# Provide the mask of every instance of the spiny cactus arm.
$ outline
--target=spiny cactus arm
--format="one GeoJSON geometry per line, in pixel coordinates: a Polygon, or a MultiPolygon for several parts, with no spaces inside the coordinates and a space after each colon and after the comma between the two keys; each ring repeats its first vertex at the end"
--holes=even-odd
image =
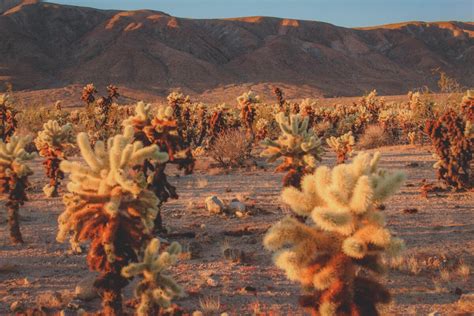
{"type": "Polygon", "coordinates": [[[371,185],[370,177],[366,176],[359,177],[353,190],[352,195],[350,199],[349,206],[352,211],[357,214],[362,214],[368,211],[371,206],[373,205],[374,201],[374,191],[371,185]]]}
{"type": "Polygon", "coordinates": [[[103,162],[99,160],[97,156],[92,149],[89,140],[87,133],[82,132],[77,135],[77,143],[80,150],[82,156],[91,169],[91,170],[95,172],[99,172],[104,166],[103,162]]]}
{"type": "Polygon", "coordinates": [[[343,235],[350,235],[355,229],[352,215],[348,209],[341,210],[339,209],[334,210],[334,209],[322,207],[316,207],[311,214],[311,217],[316,224],[321,230],[329,232],[337,232],[343,235]]]}
{"type": "Polygon", "coordinates": [[[374,180],[376,184],[374,189],[374,193],[373,197],[375,201],[379,202],[383,201],[392,195],[399,190],[406,178],[405,174],[401,172],[395,172],[393,173],[385,173],[374,180]]]}

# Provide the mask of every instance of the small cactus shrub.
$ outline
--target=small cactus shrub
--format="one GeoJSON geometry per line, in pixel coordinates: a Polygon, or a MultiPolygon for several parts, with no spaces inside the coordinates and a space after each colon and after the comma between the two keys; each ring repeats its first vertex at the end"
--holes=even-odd
{"type": "Polygon", "coordinates": [[[69,122],[61,127],[57,121],[50,120],[43,125],[43,130],[39,132],[37,137],[34,142],[40,154],[45,160],[43,163],[46,172],[46,176],[50,179],[49,183],[42,189],[47,197],[54,197],[58,196],[58,189],[60,182],[65,176],[59,167],[61,161],[66,159],[65,154],[65,149],[70,146],[71,146],[74,141],[73,126],[69,122]]]}
{"type": "Polygon", "coordinates": [[[333,136],[325,140],[329,147],[336,153],[337,159],[337,164],[340,164],[344,163],[353,150],[353,146],[355,145],[355,140],[353,136],[351,131],[345,134],[338,137],[333,136]]]}
{"type": "Polygon", "coordinates": [[[430,120],[426,122],[425,131],[429,136],[435,150],[435,156],[438,160],[433,167],[437,170],[438,180],[443,181],[448,186],[456,190],[468,189],[472,186],[470,178],[470,165],[473,158],[474,134],[469,131],[470,121],[466,121],[453,110],[449,110],[436,120],[430,120]]]}
{"type": "Polygon", "coordinates": [[[19,208],[27,199],[26,190],[29,184],[28,177],[33,174],[32,170],[25,163],[37,156],[35,153],[28,153],[25,149],[26,145],[31,142],[32,138],[28,136],[23,137],[12,135],[8,144],[0,139],[0,193],[8,198],[6,205],[8,212],[8,222],[10,234],[10,239],[12,243],[24,243],[20,229],[19,218],[19,208]]]}
{"type": "Polygon", "coordinates": [[[126,278],[141,277],[140,281],[135,288],[135,297],[140,300],[136,312],[137,316],[160,315],[171,307],[171,300],[175,297],[179,297],[183,295],[183,290],[172,277],[166,274],[166,270],[174,264],[175,264],[181,251],[181,247],[178,243],[174,242],[164,251],[160,252],[160,241],[155,238],[150,241],[144,253],[142,261],[135,263],[131,263],[122,269],[121,275],[126,278]]]}
{"type": "Polygon", "coordinates": [[[281,132],[280,136],[275,140],[265,139],[261,144],[266,147],[261,156],[266,157],[268,162],[273,162],[280,158],[284,159],[282,163],[276,168],[277,172],[287,171],[288,172],[283,181],[285,187],[291,185],[298,187],[302,176],[307,173],[313,171],[316,166],[317,162],[321,161],[323,153],[322,143],[313,130],[308,128],[309,117],[302,118],[299,114],[292,114],[288,117],[282,111],[274,116],[280,128],[281,132]]]}
{"type": "Polygon", "coordinates": [[[133,167],[142,164],[144,160],[151,159],[163,162],[169,158],[167,154],[159,151],[158,145],[145,146],[140,142],[133,142],[133,127],[126,127],[123,134],[109,138],[107,142],[97,141],[93,149],[88,135],[84,133],[77,134],[77,144],[85,163],[62,161],[60,167],[63,172],[69,174],[68,193],[62,197],[67,209],[59,216],[59,231],[56,239],[61,243],[71,236],[74,243],[90,242],[87,258],[89,269],[100,273],[94,284],[102,298],[103,314],[108,315],[120,315],[122,311],[121,289],[129,282],[121,274],[122,268],[133,262],[138,262],[138,256],[150,239],[158,209],[158,199],[155,194],[147,189],[143,174],[134,172],[133,167]]]}
{"type": "MultiPolygon", "coordinates": [[[[181,137],[178,128],[178,123],[174,116],[176,115],[171,106],[161,107],[154,115],[151,105],[140,102],[135,106],[135,115],[123,121],[123,126],[128,126],[133,127],[135,139],[147,145],[155,144],[163,151],[167,152],[169,158],[166,162],[145,160],[141,166],[137,166],[144,174],[148,180],[148,188],[160,199],[160,206],[170,198],[177,199],[178,195],[174,186],[169,183],[165,171],[167,163],[177,164],[179,169],[184,169],[185,174],[193,173],[194,161],[190,147],[186,147],[185,143],[181,137]]],[[[162,223],[161,213],[159,212],[156,218],[155,227],[156,230],[163,230],[162,223]]]]}
{"type": "Polygon", "coordinates": [[[299,302],[314,315],[379,315],[376,308],[377,303],[387,303],[390,298],[389,291],[373,276],[383,272],[385,268],[381,260],[382,255],[397,255],[403,247],[403,243],[400,239],[393,237],[386,226],[383,214],[376,208],[377,204],[385,200],[397,191],[404,179],[404,174],[397,172],[392,173],[378,168],[379,154],[359,153],[351,163],[338,165],[332,169],[324,166],[318,167],[314,173],[305,176],[302,181],[301,190],[291,187],[283,189],[282,198],[297,214],[312,218],[312,223],[301,223],[297,219],[288,217],[271,227],[264,238],[264,245],[267,249],[275,252],[274,261],[277,266],[286,272],[288,278],[301,284],[305,293],[299,302]]]}
{"type": "Polygon", "coordinates": [[[18,126],[18,122],[16,117],[19,112],[12,106],[11,97],[7,94],[1,94],[0,97],[0,139],[6,142],[13,136],[18,126]]]}

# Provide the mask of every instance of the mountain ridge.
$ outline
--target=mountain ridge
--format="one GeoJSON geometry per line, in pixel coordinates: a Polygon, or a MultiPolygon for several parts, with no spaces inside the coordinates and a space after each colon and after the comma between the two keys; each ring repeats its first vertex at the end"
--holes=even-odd
{"type": "Polygon", "coordinates": [[[191,94],[206,95],[231,87],[233,91],[241,88],[284,86],[296,95],[299,89],[305,96],[323,95],[330,96],[343,96],[358,95],[374,88],[383,94],[401,94],[411,89],[424,86],[434,88],[437,83],[431,69],[440,68],[466,86],[471,86],[474,81],[474,24],[470,22],[423,22],[417,21],[362,28],[345,28],[323,22],[267,17],[250,17],[219,19],[191,19],[174,17],[163,12],[150,10],[123,11],[115,10],[104,10],[34,1],[11,7],[0,15],[0,84],[12,82],[16,89],[46,89],[93,82],[99,86],[112,83],[162,96],[177,88],[191,94]]]}

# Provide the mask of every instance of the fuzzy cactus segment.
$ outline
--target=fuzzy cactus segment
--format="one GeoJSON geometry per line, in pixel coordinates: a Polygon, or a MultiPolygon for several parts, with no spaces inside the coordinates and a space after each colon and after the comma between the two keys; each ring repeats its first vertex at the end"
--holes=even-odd
{"type": "Polygon", "coordinates": [[[145,146],[140,142],[133,142],[133,127],[127,126],[122,134],[108,139],[107,144],[97,140],[93,149],[86,133],[80,133],[77,137],[77,144],[86,163],[63,161],[60,166],[62,171],[70,175],[67,188],[70,193],[65,195],[63,199],[67,209],[59,216],[59,231],[56,239],[63,243],[70,235],[72,244],[90,242],[87,260],[90,269],[100,272],[95,284],[103,299],[104,314],[121,314],[120,291],[128,283],[121,275],[121,268],[136,260],[145,242],[151,238],[151,234],[158,211],[158,197],[146,188],[146,181],[141,173],[134,170],[134,166],[142,164],[144,160],[151,159],[163,162],[168,159],[168,154],[159,151],[158,145],[145,146]]]}
{"type": "Polygon", "coordinates": [[[11,136],[9,144],[0,140],[0,193],[4,194],[8,199],[6,204],[8,211],[8,218],[10,233],[10,238],[12,243],[23,243],[23,239],[20,231],[19,220],[19,207],[27,200],[26,189],[29,185],[28,181],[28,177],[33,174],[32,170],[27,166],[26,162],[36,157],[36,154],[26,152],[25,147],[33,139],[29,136],[24,137],[16,136],[11,136]]]}
{"type": "Polygon", "coordinates": [[[401,172],[389,172],[378,168],[380,154],[359,153],[351,163],[339,165],[332,169],[323,166],[318,168],[313,174],[306,175],[301,183],[301,191],[291,187],[283,189],[282,198],[296,213],[312,218],[312,224],[302,223],[292,218],[286,218],[269,229],[264,239],[264,245],[267,249],[275,252],[274,260],[276,265],[287,273],[288,279],[300,282],[303,287],[312,290],[314,294],[302,300],[303,305],[316,315],[377,315],[376,303],[386,303],[389,298],[387,290],[375,280],[367,279],[368,284],[362,284],[358,270],[364,270],[380,273],[385,270],[381,262],[382,255],[397,256],[403,248],[403,243],[400,239],[392,237],[376,205],[393,195],[400,187],[405,178],[401,172]]]}
{"type": "Polygon", "coordinates": [[[266,148],[260,155],[266,157],[269,162],[273,162],[280,158],[284,158],[284,161],[277,167],[276,171],[288,171],[287,179],[293,173],[298,173],[298,181],[292,183],[284,180],[286,186],[291,185],[299,187],[299,181],[302,175],[313,171],[324,153],[321,141],[311,129],[308,129],[309,118],[300,116],[299,114],[293,114],[288,117],[282,111],[275,115],[275,119],[282,133],[277,140],[265,139],[262,143],[266,148]]]}
{"type": "Polygon", "coordinates": [[[43,189],[44,193],[49,197],[53,197],[58,195],[58,189],[60,182],[65,176],[59,167],[61,161],[66,159],[64,150],[71,146],[74,141],[73,127],[70,123],[60,126],[58,122],[53,120],[50,120],[43,125],[43,130],[40,131],[34,142],[41,156],[45,158],[44,164],[46,175],[51,181],[43,189]]]}
{"type": "Polygon", "coordinates": [[[339,164],[344,163],[353,150],[353,146],[355,145],[355,139],[353,135],[351,130],[349,132],[338,137],[333,136],[325,140],[330,148],[336,153],[337,157],[337,163],[339,164]]]}
{"type": "Polygon", "coordinates": [[[171,300],[175,297],[183,296],[183,290],[172,277],[166,274],[166,270],[176,263],[178,256],[181,252],[181,247],[178,243],[174,242],[164,251],[160,253],[160,243],[158,239],[152,239],[145,250],[143,260],[137,263],[132,263],[122,269],[122,277],[130,278],[137,276],[143,277],[135,289],[135,295],[140,301],[137,311],[137,315],[141,316],[152,315],[156,315],[171,306],[171,300]]]}

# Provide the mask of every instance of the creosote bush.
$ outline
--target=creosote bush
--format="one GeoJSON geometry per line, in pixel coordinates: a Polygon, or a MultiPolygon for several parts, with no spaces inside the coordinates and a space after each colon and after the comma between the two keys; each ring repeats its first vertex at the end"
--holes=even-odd
{"type": "Polygon", "coordinates": [[[7,200],[6,206],[8,213],[8,222],[10,233],[10,239],[12,243],[23,243],[22,235],[20,231],[19,218],[19,208],[27,199],[26,190],[29,184],[28,177],[33,174],[32,170],[25,163],[37,156],[35,153],[30,153],[26,152],[25,147],[33,139],[29,136],[11,136],[8,144],[0,139],[0,193],[6,196],[7,200]]]}
{"type": "Polygon", "coordinates": [[[275,251],[274,261],[277,266],[285,271],[289,279],[301,283],[305,293],[299,302],[314,315],[379,315],[376,308],[377,303],[387,303],[390,298],[389,292],[369,272],[380,274],[386,269],[381,261],[381,255],[397,255],[403,247],[403,243],[400,239],[392,237],[390,231],[386,228],[383,214],[376,208],[377,204],[385,200],[397,191],[404,179],[404,175],[398,172],[392,173],[378,168],[379,154],[360,153],[351,163],[339,165],[332,169],[323,166],[316,169],[315,173],[304,176],[300,190],[293,187],[285,188],[282,193],[282,198],[296,213],[313,219],[311,224],[302,223],[293,218],[288,217],[271,227],[264,238],[264,245],[268,250],[275,251]]]}
{"type": "Polygon", "coordinates": [[[232,129],[218,136],[208,151],[209,156],[217,162],[220,167],[227,168],[235,168],[244,166],[246,160],[251,158],[251,140],[247,137],[246,133],[237,129],[232,129]]]}
{"type": "Polygon", "coordinates": [[[50,180],[49,184],[45,185],[43,189],[46,196],[50,197],[54,197],[58,195],[58,189],[60,182],[65,176],[59,167],[61,161],[66,159],[64,150],[71,146],[74,141],[73,126],[69,122],[61,127],[57,121],[50,120],[43,125],[43,130],[39,132],[37,137],[35,140],[35,144],[41,156],[45,158],[44,164],[46,175],[50,180]]]}
{"type": "Polygon", "coordinates": [[[87,259],[90,270],[100,272],[94,284],[102,298],[103,314],[108,315],[120,315],[122,311],[122,301],[121,292],[128,282],[121,274],[122,268],[133,262],[138,262],[138,256],[150,239],[158,209],[158,197],[146,188],[146,182],[142,173],[134,172],[133,167],[142,164],[147,158],[163,162],[168,159],[168,155],[159,151],[158,145],[145,146],[139,141],[133,142],[134,134],[133,127],[125,127],[123,134],[109,138],[107,142],[97,141],[92,149],[89,137],[86,133],[78,133],[77,144],[85,163],[62,161],[60,167],[63,172],[70,174],[67,188],[70,193],[64,195],[63,200],[67,209],[59,216],[59,231],[56,239],[62,243],[70,236],[73,243],[81,243],[90,242],[87,259]]]}
{"type": "Polygon", "coordinates": [[[141,276],[142,278],[135,288],[135,297],[139,299],[140,303],[136,310],[137,316],[162,315],[171,307],[171,300],[175,297],[183,296],[183,290],[172,277],[166,274],[166,270],[176,262],[181,251],[181,247],[178,243],[174,242],[164,251],[160,252],[160,240],[156,239],[152,239],[145,250],[142,261],[136,263],[132,263],[122,269],[122,275],[126,278],[131,278],[137,276],[141,276]]]}

